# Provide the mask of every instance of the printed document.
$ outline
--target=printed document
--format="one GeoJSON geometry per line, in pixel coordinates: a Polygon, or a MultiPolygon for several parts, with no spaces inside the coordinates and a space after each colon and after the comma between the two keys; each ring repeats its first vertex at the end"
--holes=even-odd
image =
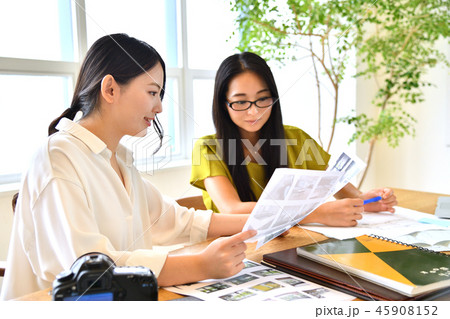
{"type": "Polygon", "coordinates": [[[334,165],[327,171],[306,170],[302,169],[279,168],[275,170],[242,231],[250,229],[254,229],[258,232],[256,236],[247,241],[257,241],[256,249],[269,241],[278,236],[299,222],[349,182],[365,165],[358,159],[353,159],[343,152],[334,165]]]}

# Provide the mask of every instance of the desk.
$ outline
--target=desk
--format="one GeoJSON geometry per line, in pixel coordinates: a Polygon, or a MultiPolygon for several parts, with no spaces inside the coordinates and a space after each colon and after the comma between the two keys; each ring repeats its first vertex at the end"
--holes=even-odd
{"type": "Polygon", "coordinates": [[[441,194],[425,192],[415,191],[396,188],[393,188],[394,192],[396,195],[400,206],[425,213],[434,214],[437,204],[438,197],[444,196],[446,197],[450,197],[450,194],[441,194]]]}
{"type": "MultiPolygon", "coordinates": [[[[309,244],[327,239],[324,235],[297,227],[293,227],[287,236],[280,238],[276,238],[269,242],[259,249],[255,250],[256,243],[248,243],[246,253],[247,258],[258,263],[262,261],[262,256],[265,254],[292,248],[309,244]]],[[[438,197],[443,196],[450,196],[450,195],[423,192],[400,189],[394,189],[400,206],[411,209],[427,213],[434,214],[438,197]]],[[[49,293],[50,289],[47,289],[19,298],[19,300],[47,301],[52,299],[49,293]]],[[[187,254],[199,251],[208,245],[210,241],[206,241],[198,244],[182,248],[171,253],[175,255],[180,254],[187,254]]],[[[184,297],[163,289],[159,289],[159,301],[170,300],[184,297]]]]}

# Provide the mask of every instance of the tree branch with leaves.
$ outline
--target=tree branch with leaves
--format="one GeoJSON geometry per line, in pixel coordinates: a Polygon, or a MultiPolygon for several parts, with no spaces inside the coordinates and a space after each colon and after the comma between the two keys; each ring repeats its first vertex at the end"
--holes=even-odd
{"type": "Polygon", "coordinates": [[[329,151],[335,132],[336,122],[342,122],[355,126],[355,132],[349,142],[358,141],[369,144],[369,150],[366,159],[367,165],[359,184],[360,188],[369,167],[375,145],[378,141],[384,140],[392,147],[396,147],[404,136],[415,134],[414,126],[417,121],[406,111],[410,105],[423,102],[422,87],[433,85],[424,79],[427,70],[441,63],[448,67],[449,63],[443,54],[434,48],[435,42],[441,38],[448,38],[449,2],[444,0],[332,0],[328,1],[308,0],[232,0],[233,10],[238,12],[237,25],[241,35],[239,47],[241,51],[248,50],[259,54],[267,60],[274,60],[283,63],[303,58],[301,50],[311,57],[318,97],[318,110],[319,116],[318,135],[321,142],[321,116],[323,109],[321,95],[323,85],[318,76],[323,73],[334,91],[333,119],[331,125],[331,134],[325,150],[329,151]],[[354,48],[360,58],[356,77],[374,78],[378,84],[377,92],[371,101],[378,111],[375,117],[362,114],[337,119],[340,85],[345,75],[349,52],[354,48]]]}
{"type": "Polygon", "coordinates": [[[360,181],[360,187],[364,180],[369,166],[375,145],[379,141],[384,140],[392,147],[397,147],[401,139],[408,135],[415,135],[415,125],[417,121],[407,110],[411,105],[424,102],[422,88],[433,84],[425,80],[426,71],[440,63],[448,67],[449,63],[441,52],[434,47],[437,40],[441,38],[447,38],[449,34],[448,24],[449,6],[447,1],[434,0],[424,1],[417,0],[405,1],[379,1],[374,4],[369,1],[360,1],[362,6],[366,6],[365,25],[358,29],[355,43],[360,60],[360,71],[357,76],[377,79],[377,91],[371,103],[378,108],[377,115],[371,118],[364,114],[347,117],[339,120],[355,126],[355,132],[349,142],[358,140],[362,143],[369,142],[369,149],[366,159],[368,164],[360,181]]]}
{"type": "Polygon", "coordinates": [[[240,51],[253,51],[268,60],[275,60],[284,64],[287,60],[295,61],[307,56],[311,57],[318,97],[317,101],[319,117],[318,134],[318,140],[322,144],[321,127],[322,104],[321,93],[324,87],[319,75],[323,74],[333,89],[334,104],[332,110],[334,115],[330,124],[331,132],[328,142],[325,147],[328,152],[333,140],[335,130],[339,96],[339,89],[344,75],[348,52],[352,46],[351,42],[352,24],[340,13],[341,9],[332,3],[308,0],[303,1],[297,0],[278,1],[266,0],[257,1],[253,0],[234,0],[232,9],[238,12],[237,24],[241,35],[239,47],[240,51]]]}

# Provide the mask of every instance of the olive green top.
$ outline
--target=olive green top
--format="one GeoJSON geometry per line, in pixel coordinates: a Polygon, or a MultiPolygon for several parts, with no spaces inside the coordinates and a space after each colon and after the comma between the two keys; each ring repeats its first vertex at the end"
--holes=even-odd
{"type": "MultiPolygon", "coordinates": [[[[207,177],[220,176],[226,176],[236,188],[226,163],[222,160],[221,149],[221,141],[217,140],[215,134],[200,138],[196,143],[193,150],[192,159],[192,166],[190,182],[193,186],[202,189],[204,203],[207,208],[215,212],[219,212],[206,190],[204,185],[204,181],[207,177]]],[[[287,153],[281,159],[282,164],[287,159],[288,167],[301,169],[326,170],[330,156],[320,145],[306,133],[300,129],[296,127],[285,125],[285,143],[287,146],[287,153]]],[[[268,181],[266,177],[263,162],[250,162],[248,161],[243,164],[247,166],[248,174],[250,178],[250,187],[257,200],[261,195],[268,181]]],[[[272,145],[279,145],[276,140],[266,141],[274,144],[272,145]]],[[[234,143],[230,148],[235,147],[234,143]]]]}

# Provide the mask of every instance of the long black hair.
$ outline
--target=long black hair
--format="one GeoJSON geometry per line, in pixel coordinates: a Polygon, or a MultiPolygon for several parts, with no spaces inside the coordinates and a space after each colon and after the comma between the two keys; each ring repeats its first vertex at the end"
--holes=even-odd
{"type": "MultiPolygon", "coordinates": [[[[73,120],[78,111],[82,111],[84,117],[88,116],[94,109],[98,107],[97,102],[101,87],[102,78],[109,74],[113,76],[116,82],[120,85],[125,85],[131,80],[154,67],[159,63],[161,65],[164,74],[161,93],[161,101],[165,91],[166,74],[165,63],[157,51],[151,46],[144,42],[129,36],[127,34],[119,33],[104,36],[96,41],[88,51],[82,64],[74,92],[73,98],[70,107],[51,123],[48,129],[48,134],[50,135],[56,132],[56,126],[61,118],[65,117],[73,120]]],[[[160,147],[162,142],[163,131],[161,126],[155,114],[154,127],[160,139],[160,147]]]]}
{"type": "Polygon", "coordinates": [[[267,180],[270,178],[276,168],[281,167],[285,167],[288,165],[281,163],[280,152],[285,148],[283,143],[278,142],[274,146],[269,140],[276,139],[279,141],[284,141],[284,131],[278,92],[272,72],[264,59],[254,53],[248,52],[238,53],[225,59],[220,66],[216,74],[213,101],[213,119],[216,130],[216,138],[222,141],[223,149],[223,159],[229,169],[241,201],[256,201],[255,196],[251,190],[250,185],[249,176],[245,165],[242,164],[244,160],[244,154],[243,147],[236,147],[235,154],[231,154],[231,162],[230,159],[230,152],[235,150],[230,150],[230,140],[241,141],[239,129],[229,116],[226,95],[229,88],[229,84],[234,77],[244,72],[251,71],[258,75],[266,84],[275,102],[272,107],[271,114],[268,120],[260,130],[259,140],[266,140],[261,147],[261,154],[267,165],[264,166],[267,180]]]}

